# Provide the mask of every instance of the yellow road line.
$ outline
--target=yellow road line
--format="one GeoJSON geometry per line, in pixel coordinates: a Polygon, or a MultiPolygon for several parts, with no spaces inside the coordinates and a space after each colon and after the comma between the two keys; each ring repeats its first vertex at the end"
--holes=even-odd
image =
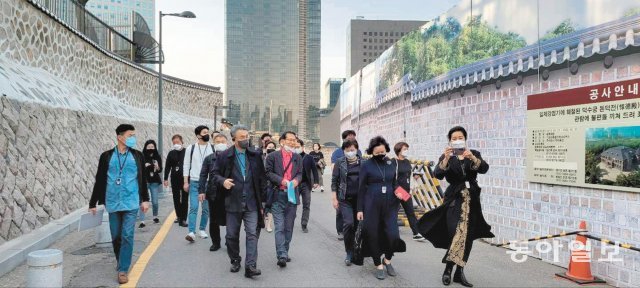
{"type": "Polygon", "coordinates": [[[130,271],[129,276],[129,282],[119,286],[123,288],[127,287],[136,287],[144,271],[150,260],[164,240],[168,234],[171,228],[176,217],[175,211],[168,216],[160,229],[151,242],[137,260],[135,264],[130,271]]]}

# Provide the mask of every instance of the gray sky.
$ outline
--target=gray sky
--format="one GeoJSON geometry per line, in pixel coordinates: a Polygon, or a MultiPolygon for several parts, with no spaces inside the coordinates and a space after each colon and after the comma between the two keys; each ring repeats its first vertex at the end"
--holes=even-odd
{"type": "MultiPolygon", "coordinates": [[[[156,0],[156,9],[169,14],[189,10],[197,15],[197,19],[187,19],[172,17],[163,17],[163,42],[165,57],[163,72],[169,75],[205,84],[224,87],[225,74],[224,59],[224,0],[156,0]]],[[[321,76],[322,88],[329,77],[346,77],[346,33],[349,21],[357,16],[363,16],[367,19],[406,20],[429,20],[445,12],[459,1],[455,0],[322,0],[321,76]]]]}

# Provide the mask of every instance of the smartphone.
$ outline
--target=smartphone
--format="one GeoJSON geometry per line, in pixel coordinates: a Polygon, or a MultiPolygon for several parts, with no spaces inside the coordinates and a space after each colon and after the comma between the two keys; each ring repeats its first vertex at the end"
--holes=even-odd
{"type": "Polygon", "coordinates": [[[450,142],[449,146],[453,149],[452,156],[458,156],[463,154],[466,149],[466,147],[465,146],[453,145],[450,142]]]}

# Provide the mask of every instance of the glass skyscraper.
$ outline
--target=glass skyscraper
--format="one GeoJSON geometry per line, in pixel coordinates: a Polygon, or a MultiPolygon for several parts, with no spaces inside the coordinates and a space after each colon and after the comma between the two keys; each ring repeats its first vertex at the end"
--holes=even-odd
{"type": "Polygon", "coordinates": [[[277,133],[289,130],[296,131],[303,139],[318,140],[318,121],[320,101],[320,10],[321,0],[227,0],[225,4],[225,29],[226,95],[228,104],[227,117],[232,122],[248,125],[252,131],[277,133]]]}
{"type": "Polygon", "coordinates": [[[146,21],[152,36],[154,36],[156,15],[155,8],[155,0],[89,0],[86,5],[87,10],[93,14],[108,25],[112,27],[121,34],[130,39],[133,39],[131,27],[132,22],[132,11],[139,13],[144,19],[146,21]]]}

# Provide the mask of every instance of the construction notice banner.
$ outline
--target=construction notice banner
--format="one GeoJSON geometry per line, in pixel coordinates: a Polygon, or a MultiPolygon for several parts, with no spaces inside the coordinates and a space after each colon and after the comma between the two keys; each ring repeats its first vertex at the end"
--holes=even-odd
{"type": "Polygon", "coordinates": [[[527,102],[527,179],[532,182],[640,192],[640,78],[623,81],[539,94],[529,96],[527,102]]]}

